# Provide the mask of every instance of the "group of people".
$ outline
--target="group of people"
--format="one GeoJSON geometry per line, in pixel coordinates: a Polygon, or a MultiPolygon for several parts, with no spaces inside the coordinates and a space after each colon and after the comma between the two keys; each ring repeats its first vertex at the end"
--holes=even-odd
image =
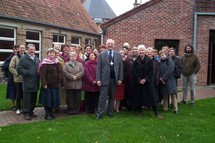
{"type": "Polygon", "coordinates": [[[58,112],[61,105],[67,105],[66,113],[70,115],[75,115],[79,113],[82,103],[82,91],[84,91],[84,106],[87,113],[96,113],[96,120],[100,119],[106,110],[108,118],[112,118],[114,110],[118,113],[121,109],[134,110],[137,116],[141,115],[143,106],[153,110],[155,116],[163,120],[163,117],[157,112],[157,105],[163,103],[163,111],[167,111],[170,103],[170,98],[173,107],[174,113],[178,113],[177,98],[177,84],[182,72],[183,92],[183,99],[180,103],[187,104],[187,95],[188,85],[190,86],[191,94],[191,105],[194,105],[195,99],[195,93],[196,75],[200,69],[200,64],[198,56],[194,52],[192,45],[186,45],[184,54],[180,59],[175,53],[175,49],[164,45],[160,51],[150,47],[146,48],[144,45],[134,46],[130,48],[129,44],[125,43],[122,48],[118,51],[115,46],[115,41],[107,38],[106,45],[100,45],[98,50],[90,45],[84,46],[84,54],[81,46],[71,46],[55,43],[53,47],[47,49],[47,56],[40,61],[35,54],[35,44],[28,44],[25,49],[25,45],[14,46],[14,54],[7,58],[2,67],[8,79],[7,94],[16,95],[11,97],[11,107],[15,110],[17,115],[23,113],[25,119],[30,120],[38,116],[33,112],[36,105],[38,90],[39,92],[39,102],[44,106],[45,112],[45,119],[50,120],[54,119],[53,111],[58,112]],[[14,105],[16,99],[16,110],[14,105]]]}

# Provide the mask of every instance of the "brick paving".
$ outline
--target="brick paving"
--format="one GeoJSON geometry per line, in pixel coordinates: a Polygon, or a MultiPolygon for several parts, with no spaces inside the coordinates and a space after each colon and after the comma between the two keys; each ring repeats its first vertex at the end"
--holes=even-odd
{"type": "MultiPolygon", "coordinates": [[[[34,110],[34,112],[39,116],[36,118],[31,119],[33,120],[28,121],[24,119],[22,113],[21,115],[17,115],[16,116],[15,111],[4,111],[0,112],[0,127],[2,126],[6,126],[16,124],[29,123],[34,122],[45,121],[44,117],[45,113],[44,114],[44,109],[43,107],[39,107],[34,110]]],[[[197,87],[196,92],[196,99],[200,99],[209,98],[215,97],[215,87],[209,86],[211,87],[208,86],[204,87],[197,87]]],[[[64,113],[65,107],[62,107],[60,112],[55,114],[55,117],[58,118],[64,118],[68,117],[68,115],[64,113]]],[[[182,92],[179,92],[178,95],[178,101],[181,101],[182,97],[182,92]]],[[[191,96],[188,96],[188,100],[189,98],[191,96]]],[[[181,89],[180,87],[179,90],[181,89]]],[[[82,113],[84,113],[83,111],[82,113]]]]}

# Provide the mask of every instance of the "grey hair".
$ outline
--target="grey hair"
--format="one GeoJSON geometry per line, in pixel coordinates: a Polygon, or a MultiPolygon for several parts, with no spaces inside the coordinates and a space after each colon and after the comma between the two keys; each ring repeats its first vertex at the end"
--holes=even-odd
{"type": "Polygon", "coordinates": [[[35,47],[35,45],[33,44],[28,44],[26,48],[27,49],[29,49],[31,47],[35,47]]]}
{"type": "Polygon", "coordinates": [[[107,42],[108,44],[111,40],[112,41],[114,45],[115,43],[116,42],[112,39],[107,39],[106,44],[107,46],[107,42]]]}
{"type": "Polygon", "coordinates": [[[75,55],[77,58],[77,53],[75,52],[69,52],[69,57],[72,57],[70,56],[75,55]]]}

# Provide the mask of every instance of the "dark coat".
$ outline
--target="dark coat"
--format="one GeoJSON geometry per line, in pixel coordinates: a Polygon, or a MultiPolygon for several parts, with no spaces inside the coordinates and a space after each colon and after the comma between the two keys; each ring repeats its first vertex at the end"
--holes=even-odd
{"type": "Polygon", "coordinates": [[[22,75],[23,77],[23,92],[37,92],[39,88],[39,76],[38,72],[39,60],[37,56],[36,55],[33,61],[28,54],[27,54],[23,56],[20,60],[18,64],[17,70],[18,74],[22,75]]]}
{"type": "Polygon", "coordinates": [[[93,83],[93,81],[96,81],[96,74],[97,64],[97,60],[92,60],[94,61],[89,60],[85,62],[84,65],[84,71],[85,71],[84,75],[83,86],[83,90],[86,91],[96,92],[100,91],[100,87],[93,83]]]}
{"type": "Polygon", "coordinates": [[[139,56],[135,61],[133,65],[133,73],[135,82],[134,99],[134,106],[155,106],[157,102],[157,98],[155,92],[153,77],[153,60],[146,56],[142,59],[139,56]],[[143,85],[139,83],[141,79],[145,79],[147,81],[143,85]]]}
{"type": "Polygon", "coordinates": [[[157,87],[159,85],[160,71],[159,73],[160,68],[159,70],[159,64],[158,60],[154,59],[152,59],[153,61],[153,73],[154,85],[157,87]]]}
{"type": "Polygon", "coordinates": [[[14,80],[13,75],[9,70],[9,66],[10,62],[14,55],[15,54],[11,54],[5,61],[2,66],[2,69],[4,73],[7,78],[7,84],[6,97],[7,99],[16,100],[16,90],[14,80]]]}
{"type": "Polygon", "coordinates": [[[176,93],[177,92],[177,88],[175,79],[173,74],[175,67],[175,65],[172,59],[168,57],[164,60],[161,60],[160,65],[160,77],[162,77],[162,79],[167,83],[165,84],[159,83],[161,84],[160,89],[161,94],[163,95],[176,93]]]}
{"type": "Polygon", "coordinates": [[[4,74],[7,78],[7,83],[10,84],[14,84],[14,80],[13,75],[9,70],[9,68],[10,62],[14,55],[15,54],[11,54],[5,61],[2,66],[2,71],[3,69],[4,74]]]}
{"type": "Polygon", "coordinates": [[[62,84],[63,75],[63,71],[62,67],[59,62],[55,64],[44,64],[42,65],[39,73],[40,75],[42,87],[47,86],[47,88],[57,88],[61,86],[62,84]]]}

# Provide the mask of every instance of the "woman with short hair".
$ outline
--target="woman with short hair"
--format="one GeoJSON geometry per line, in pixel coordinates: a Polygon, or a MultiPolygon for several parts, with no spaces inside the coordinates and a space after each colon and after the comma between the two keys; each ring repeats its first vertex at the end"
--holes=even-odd
{"type": "Polygon", "coordinates": [[[82,63],[78,62],[77,61],[77,54],[74,52],[70,52],[69,55],[70,61],[66,63],[63,69],[63,73],[65,78],[65,87],[67,94],[67,108],[66,113],[71,115],[75,115],[79,113],[81,101],[82,83],[82,78],[84,74],[84,69],[82,63]]]}

